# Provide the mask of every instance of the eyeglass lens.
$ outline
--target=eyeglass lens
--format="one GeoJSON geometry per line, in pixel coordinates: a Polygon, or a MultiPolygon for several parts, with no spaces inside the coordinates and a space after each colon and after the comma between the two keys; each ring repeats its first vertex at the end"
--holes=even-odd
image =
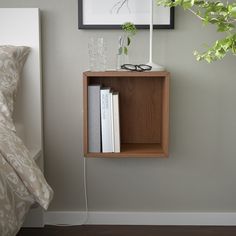
{"type": "Polygon", "coordinates": [[[151,70],[153,68],[151,66],[143,64],[140,64],[139,67],[143,70],[151,70]]]}
{"type": "Polygon", "coordinates": [[[131,64],[125,64],[123,65],[124,69],[131,70],[136,70],[136,66],[131,64]]]}
{"type": "Polygon", "coordinates": [[[152,68],[151,66],[143,64],[137,65],[129,64],[125,64],[120,67],[123,69],[124,69],[132,71],[136,71],[143,72],[141,71],[151,70],[152,68]]]}

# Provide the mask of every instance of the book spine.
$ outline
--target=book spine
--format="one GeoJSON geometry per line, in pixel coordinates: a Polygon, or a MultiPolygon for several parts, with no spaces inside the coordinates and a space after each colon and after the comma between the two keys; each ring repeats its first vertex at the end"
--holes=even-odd
{"type": "Polygon", "coordinates": [[[112,137],[112,131],[111,112],[111,96],[110,89],[101,89],[100,96],[101,94],[101,127],[102,145],[102,152],[113,152],[112,137]]]}
{"type": "Polygon", "coordinates": [[[100,117],[100,86],[98,85],[91,85],[93,86],[88,86],[88,148],[89,152],[101,152],[101,136],[100,117]]]}
{"type": "Polygon", "coordinates": [[[116,151],[115,150],[114,135],[115,135],[114,132],[114,114],[113,99],[113,94],[114,93],[110,92],[110,96],[111,102],[110,100],[111,106],[111,129],[112,145],[112,152],[116,151]]]}
{"type": "Polygon", "coordinates": [[[121,149],[120,146],[120,125],[119,102],[119,95],[120,94],[117,93],[113,94],[113,119],[114,141],[114,152],[119,153],[121,149]]]}

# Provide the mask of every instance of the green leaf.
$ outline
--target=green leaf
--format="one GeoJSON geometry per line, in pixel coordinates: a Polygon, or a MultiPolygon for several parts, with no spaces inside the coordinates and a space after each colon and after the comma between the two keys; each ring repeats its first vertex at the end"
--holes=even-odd
{"type": "Polygon", "coordinates": [[[124,47],[124,54],[127,55],[128,55],[128,48],[126,47],[124,47]]]}
{"type": "Polygon", "coordinates": [[[127,37],[127,45],[129,46],[131,42],[131,41],[130,37],[127,37]]]}
{"type": "Polygon", "coordinates": [[[131,35],[135,35],[137,31],[136,26],[131,22],[127,22],[123,24],[122,23],[122,28],[124,31],[125,32],[130,34],[131,35]]]}
{"type": "Polygon", "coordinates": [[[180,6],[184,9],[188,9],[197,17],[201,19],[203,24],[206,25],[211,24],[216,26],[217,32],[226,34],[225,38],[217,40],[211,47],[208,46],[205,52],[199,54],[196,50],[194,53],[195,56],[198,61],[203,60],[209,62],[209,63],[213,61],[220,60],[225,57],[229,53],[236,54],[236,35],[235,31],[236,17],[236,2],[231,1],[230,4],[228,1],[208,0],[173,0],[175,1],[167,0],[156,0],[159,5],[166,6],[180,6]]]}
{"type": "Polygon", "coordinates": [[[232,17],[236,18],[236,6],[231,6],[231,8],[229,10],[232,17]]]}
{"type": "Polygon", "coordinates": [[[215,24],[219,22],[220,21],[216,18],[213,18],[208,21],[212,24],[215,24]]]}

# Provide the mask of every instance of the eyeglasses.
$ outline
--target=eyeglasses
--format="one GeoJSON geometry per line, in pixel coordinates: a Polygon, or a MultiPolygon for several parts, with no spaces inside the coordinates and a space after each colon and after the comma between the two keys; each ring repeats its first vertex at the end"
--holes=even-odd
{"type": "Polygon", "coordinates": [[[121,69],[123,69],[131,71],[143,72],[144,71],[150,71],[152,68],[153,67],[145,64],[136,65],[130,64],[123,64],[121,67],[121,69]]]}

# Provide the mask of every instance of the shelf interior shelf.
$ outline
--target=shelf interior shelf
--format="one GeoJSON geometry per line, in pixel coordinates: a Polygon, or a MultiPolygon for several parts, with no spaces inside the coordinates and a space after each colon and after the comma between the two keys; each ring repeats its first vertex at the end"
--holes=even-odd
{"type": "Polygon", "coordinates": [[[121,152],[119,153],[88,153],[87,156],[90,157],[166,157],[166,154],[163,149],[161,145],[162,144],[154,144],[132,143],[125,143],[121,144],[121,152]]]}

